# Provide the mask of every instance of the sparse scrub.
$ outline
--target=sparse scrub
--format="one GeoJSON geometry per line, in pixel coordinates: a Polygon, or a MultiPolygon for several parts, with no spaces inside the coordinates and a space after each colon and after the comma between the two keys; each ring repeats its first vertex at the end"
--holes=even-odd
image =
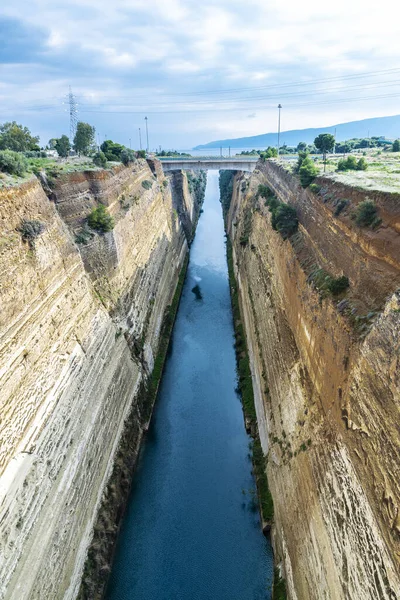
{"type": "Polygon", "coordinates": [[[353,156],[348,156],[347,159],[339,159],[337,167],[337,171],[356,170],[367,170],[368,164],[363,156],[357,162],[357,158],[353,156]]]}
{"type": "Polygon", "coordinates": [[[338,217],[340,214],[345,208],[349,203],[349,201],[344,199],[341,199],[336,206],[334,213],[334,217],[338,217]]]}
{"type": "Polygon", "coordinates": [[[309,186],[310,191],[311,191],[316,194],[318,194],[319,193],[321,188],[318,184],[314,183],[311,183],[309,186]]]}
{"type": "Polygon", "coordinates": [[[349,279],[344,275],[337,278],[333,277],[323,269],[319,268],[312,272],[308,278],[309,282],[313,283],[317,290],[324,296],[330,295],[337,296],[345,291],[349,286],[349,279]]]}
{"type": "Polygon", "coordinates": [[[146,190],[152,189],[151,188],[152,186],[152,182],[148,180],[144,180],[143,182],[142,180],[142,187],[146,190]]]}
{"type": "Polygon", "coordinates": [[[125,148],[124,148],[121,153],[120,157],[123,164],[127,166],[130,163],[134,162],[136,159],[135,154],[131,149],[125,148]]]}

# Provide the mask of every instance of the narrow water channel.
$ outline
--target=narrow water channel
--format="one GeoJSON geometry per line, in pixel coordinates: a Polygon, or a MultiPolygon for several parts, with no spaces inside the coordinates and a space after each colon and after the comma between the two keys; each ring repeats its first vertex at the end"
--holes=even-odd
{"type": "Polygon", "coordinates": [[[249,454],[249,437],[245,432],[241,404],[236,392],[236,373],[233,330],[228,280],[222,213],[219,201],[218,172],[210,171],[208,175],[205,203],[191,251],[189,266],[163,377],[150,429],[142,450],[121,532],[107,593],[107,600],[266,600],[271,598],[272,555],[269,543],[262,534],[257,507],[254,500],[255,487],[249,454]]]}

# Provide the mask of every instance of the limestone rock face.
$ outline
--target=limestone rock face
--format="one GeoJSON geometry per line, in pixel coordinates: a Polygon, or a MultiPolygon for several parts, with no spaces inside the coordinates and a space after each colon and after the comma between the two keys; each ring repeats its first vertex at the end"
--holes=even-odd
{"type": "MultiPolygon", "coordinates": [[[[164,313],[173,296],[188,246],[181,222],[173,209],[171,183],[165,179],[160,165],[154,170],[143,159],[127,167],[121,166],[112,170],[69,174],[56,181],[49,200],[36,177],[21,186],[0,190],[0,592],[0,599],[26,600],[76,598],[86,555],[102,494],[112,469],[119,442],[128,416],[138,448],[146,423],[138,398],[139,385],[151,374],[164,313]],[[88,231],[85,224],[88,214],[101,201],[115,219],[115,229],[103,235],[88,231]],[[19,230],[23,221],[41,221],[44,230],[28,244],[19,230]]],[[[191,219],[198,215],[192,209],[192,198],[188,193],[180,202],[191,209],[191,219]]]]}
{"type": "Polygon", "coordinates": [[[235,179],[228,223],[250,356],[260,437],[268,461],[267,472],[275,507],[274,548],[286,575],[289,598],[301,600],[342,599],[367,600],[400,598],[400,487],[399,483],[400,413],[400,264],[399,205],[389,195],[368,193],[376,202],[383,223],[375,230],[356,227],[350,211],[367,195],[324,178],[317,180],[321,190],[316,194],[301,188],[295,178],[273,161],[258,164],[252,175],[238,174],[235,179]],[[267,185],[280,200],[296,207],[300,231],[286,241],[271,226],[271,215],[263,197],[257,197],[258,184],[267,185]],[[348,292],[337,298],[319,292],[313,282],[318,268],[336,277],[346,275],[350,281],[348,292]],[[344,197],[348,202],[344,210],[335,215],[337,205],[344,197]]]}

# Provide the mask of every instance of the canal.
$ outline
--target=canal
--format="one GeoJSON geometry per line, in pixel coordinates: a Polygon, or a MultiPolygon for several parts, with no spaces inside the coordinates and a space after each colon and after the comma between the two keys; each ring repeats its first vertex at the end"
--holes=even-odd
{"type": "Polygon", "coordinates": [[[232,316],[230,303],[223,221],[218,188],[218,172],[209,171],[204,208],[191,250],[190,261],[168,355],[150,429],[142,449],[120,535],[106,596],[107,600],[270,600],[274,561],[269,542],[262,534],[255,497],[255,487],[249,450],[250,439],[245,431],[240,400],[235,390],[237,384],[232,316]]]}

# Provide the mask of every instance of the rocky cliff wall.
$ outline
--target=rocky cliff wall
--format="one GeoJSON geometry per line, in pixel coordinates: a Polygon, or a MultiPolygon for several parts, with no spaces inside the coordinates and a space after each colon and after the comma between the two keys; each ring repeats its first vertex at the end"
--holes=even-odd
{"type": "MultiPolygon", "coordinates": [[[[136,452],[152,408],[145,406],[139,392],[152,371],[164,315],[173,296],[188,246],[181,222],[173,206],[171,185],[159,168],[154,172],[144,160],[132,165],[111,170],[65,175],[47,189],[50,201],[36,177],[22,186],[0,190],[0,441],[0,598],[19,600],[69,599],[77,596],[87,551],[103,492],[112,470],[125,423],[129,422],[131,443],[136,452]],[[89,230],[85,224],[89,212],[100,201],[115,218],[115,228],[102,236],[89,230]],[[29,243],[23,240],[19,228],[24,220],[39,220],[45,230],[29,243]]],[[[179,200],[196,216],[191,195],[187,194],[179,200]]]]}
{"type": "Polygon", "coordinates": [[[236,175],[227,225],[233,248],[233,254],[249,348],[261,442],[267,458],[267,471],[275,508],[274,546],[286,576],[289,599],[400,599],[399,479],[398,475],[400,376],[399,354],[400,304],[399,238],[397,228],[398,207],[392,198],[380,197],[378,205],[383,224],[376,230],[357,228],[350,216],[351,207],[366,198],[364,192],[341,187],[324,178],[319,179],[319,194],[303,190],[295,178],[273,161],[259,164],[252,176],[236,175]],[[263,198],[257,196],[258,184],[267,185],[280,199],[296,208],[300,223],[298,233],[285,241],[271,226],[271,216],[263,198]],[[346,275],[351,282],[348,291],[336,299],[319,291],[313,283],[313,273],[322,268],[334,276],[346,275]],[[342,197],[351,200],[344,213],[334,217],[335,207],[342,197]]]}

